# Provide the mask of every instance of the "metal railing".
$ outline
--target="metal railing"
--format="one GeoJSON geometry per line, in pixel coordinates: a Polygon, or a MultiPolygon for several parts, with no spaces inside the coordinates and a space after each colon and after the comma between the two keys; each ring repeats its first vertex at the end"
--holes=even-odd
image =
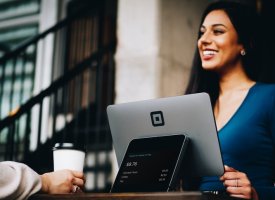
{"type": "MultiPolygon", "coordinates": [[[[113,103],[114,95],[114,60],[115,42],[110,40],[106,46],[99,41],[104,33],[102,30],[102,17],[99,11],[89,15],[83,11],[63,20],[44,32],[34,37],[20,45],[14,50],[4,55],[0,60],[0,106],[5,102],[1,100],[5,94],[5,72],[10,69],[11,87],[9,88],[14,88],[16,84],[16,73],[19,73],[16,68],[19,62],[23,70],[27,68],[30,61],[35,65],[37,59],[36,50],[43,47],[47,42],[47,37],[52,37],[54,42],[53,62],[53,66],[43,66],[53,68],[62,65],[64,74],[61,73],[59,77],[54,77],[54,81],[46,88],[36,95],[29,98],[24,98],[23,84],[26,76],[34,76],[34,74],[28,74],[22,70],[19,80],[20,89],[19,96],[19,106],[15,108],[11,107],[7,110],[12,110],[7,117],[3,118],[0,122],[0,160],[11,160],[24,162],[28,164],[37,171],[42,173],[51,170],[52,165],[51,148],[55,142],[75,142],[85,144],[87,149],[87,161],[85,167],[85,171],[88,177],[93,177],[92,183],[88,184],[86,189],[89,191],[108,191],[110,187],[111,163],[111,159],[112,143],[105,110],[108,104],[113,103]],[[73,53],[66,51],[68,41],[75,43],[80,47],[78,49],[74,49],[73,53]],[[70,36],[67,34],[79,24],[86,24],[77,32],[70,36]],[[88,44],[83,35],[83,31],[88,38],[92,38],[88,44]],[[59,59],[57,55],[61,55],[63,59],[59,59]],[[59,44],[63,42],[63,46],[59,44]],[[82,37],[79,42],[79,37],[82,37]]],[[[13,90],[11,89],[9,96],[10,105],[13,105],[13,90]]],[[[91,13],[91,10],[87,9],[85,10],[91,13]]],[[[30,94],[33,87],[33,85],[30,89],[30,94]]]]}
{"type": "MultiPolygon", "coordinates": [[[[103,100],[100,94],[104,83],[100,79],[100,74],[103,73],[104,65],[113,71],[114,64],[111,58],[107,63],[103,63],[106,56],[113,58],[114,48],[114,43],[108,47],[104,48],[93,54],[63,76],[52,83],[49,87],[30,99],[24,104],[14,113],[0,121],[0,134],[6,134],[7,141],[5,145],[1,145],[5,148],[5,160],[15,160],[17,161],[28,160],[32,153],[30,150],[31,126],[34,115],[38,118],[38,129],[36,140],[36,147],[42,146],[41,140],[43,105],[47,98],[51,99],[52,108],[51,113],[51,127],[54,138],[47,147],[51,154],[51,148],[55,142],[75,142],[85,144],[87,148],[88,152],[98,153],[103,151],[107,152],[105,156],[109,157],[108,153],[112,148],[111,138],[105,112],[106,104],[103,105],[103,100]],[[91,77],[86,79],[87,83],[91,83],[95,74],[98,76],[97,81],[96,91],[90,90],[87,95],[88,99],[93,99],[92,96],[95,95],[95,99],[91,101],[84,107],[81,106],[80,98],[83,94],[79,88],[82,84],[84,77],[91,77]],[[75,104],[78,109],[75,109],[74,112],[66,112],[62,113],[58,111],[60,104],[57,99],[65,99],[70,90],[78,91],[78,95],[75,96],[75,104]],[[19,127],[22,120],[26,123],[23,130],[19,127]],[[18,137],[22,131],[26,132],[23,138],[18,137]]],[[[86,166],[87,170],[95,173],[99,171],[106,170],[111,174],[111,168],[110,163],[104,166],[99,164],[96,168],[95,162],[93,166],[86,166]]],[[[68,102],[62,101],[63,109],[68,111],[68,102]]],[[[111,71],[109,73],[109,80],[113,79],[111,71]]],[[[113,94],[109,93],[110,99],[113,94]]],[[[44,161],[39,161],[41,165],[44,161]]]]}

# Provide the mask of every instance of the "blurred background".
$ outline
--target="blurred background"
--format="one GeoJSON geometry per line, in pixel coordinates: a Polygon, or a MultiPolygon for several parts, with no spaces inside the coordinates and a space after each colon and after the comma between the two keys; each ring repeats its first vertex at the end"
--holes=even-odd
{"type": "MultiPolygon", "coordinates": [[[[53,170],[52,148],[56,142],[72,142],[85,145],[87,149],[86,160],[84,171],[86,175],[86,191],[91,192],[108,192],[117,172],[117,165],[113,150],[111,137],[106,114],[106,107],[110,104],[179,95],[183,94],[187,84],[197,38],[197,33],[202,12],[211,0],[53,0],[0,0],[0,161],[11,160],[23,162],[27,164],[39,173],[53,170]]],[[[263,54],[267,57],[264,62],[267,78],[273,82],[275,73],[273,60],[275,39],[271,32],[274,16],[275,2],[266,0],[247,0],[242,2],[249,4],[259,11],[264,19],[263,37],[268,38],[263,54]]]]}

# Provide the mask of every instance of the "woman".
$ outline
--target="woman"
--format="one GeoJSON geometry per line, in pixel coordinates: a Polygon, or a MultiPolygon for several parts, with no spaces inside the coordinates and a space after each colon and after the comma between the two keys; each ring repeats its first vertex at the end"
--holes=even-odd
{"type": "Polygon", "coordinates": [[[0,162],[0,199],[5,199],[10,200],[14,199],[21,200],[26,199],[33,194],[39,192],[53,194],[57,194],[77,192],[78,188],[83,188],[84,184],[84,176],[82,172],[73,171],[69,170],[63,170],[42,174],[44,175],[39,175],[30,168],[24,164],[16,162],[6,161],[4,162],[0,162]]]}
{"type": "Polygon", "coordinates": [[[204,177],[200,182],[200,190],[205,191],[226,191],[230,196],[248,199],[275,199],[275,187],[274,189],[275,170],[275,85],[260,83],[258,77],[260,73],[259,46],[257,42],[259,38],[257,32],[258,18],[257,14],[253,9],[238,3],[228,2],[218,2],[210,4],[203,15],[197,46],[197,51],[194,60],[190,79],[186,93],[207,92],[210,96],[215,116],[223,159],[225,166],[225,174],[221,177],[204,177]]]}

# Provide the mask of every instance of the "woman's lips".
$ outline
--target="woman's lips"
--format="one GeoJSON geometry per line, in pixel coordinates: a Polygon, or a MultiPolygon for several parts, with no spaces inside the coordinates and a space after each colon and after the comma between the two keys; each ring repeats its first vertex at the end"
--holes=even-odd
{"type": "Polygon", "coordinates": [[[205,50],[203,51],[202,52],[202,59],[206,61],[212,59],[214,56],[215,58],[215,56],[217,53],[217,51],[213,50],[205,50]]]}

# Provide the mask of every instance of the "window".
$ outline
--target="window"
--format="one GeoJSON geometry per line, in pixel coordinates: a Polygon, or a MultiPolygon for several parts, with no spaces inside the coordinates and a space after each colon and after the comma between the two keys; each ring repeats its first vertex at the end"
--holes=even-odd
{"type": "MultiPolygon", "coordinates": [[[[27,49],[25,53],[13,59],[8,60],[4,63],[0,63],[0,78],[1,82],[0,89],[0,117],[2,118],[8,115],[10,111],[16,108],[20,104],[26,101],[32,93],[34,79],[35,65],[36,47],[32,46],[27,49]]],[[[39,23],[40,0],[26,0],[22,1],[14,0],[0,0],[0,55],[1,57],[7,52],[17,47],[22,42],[38,33],[39,23]]]]}

